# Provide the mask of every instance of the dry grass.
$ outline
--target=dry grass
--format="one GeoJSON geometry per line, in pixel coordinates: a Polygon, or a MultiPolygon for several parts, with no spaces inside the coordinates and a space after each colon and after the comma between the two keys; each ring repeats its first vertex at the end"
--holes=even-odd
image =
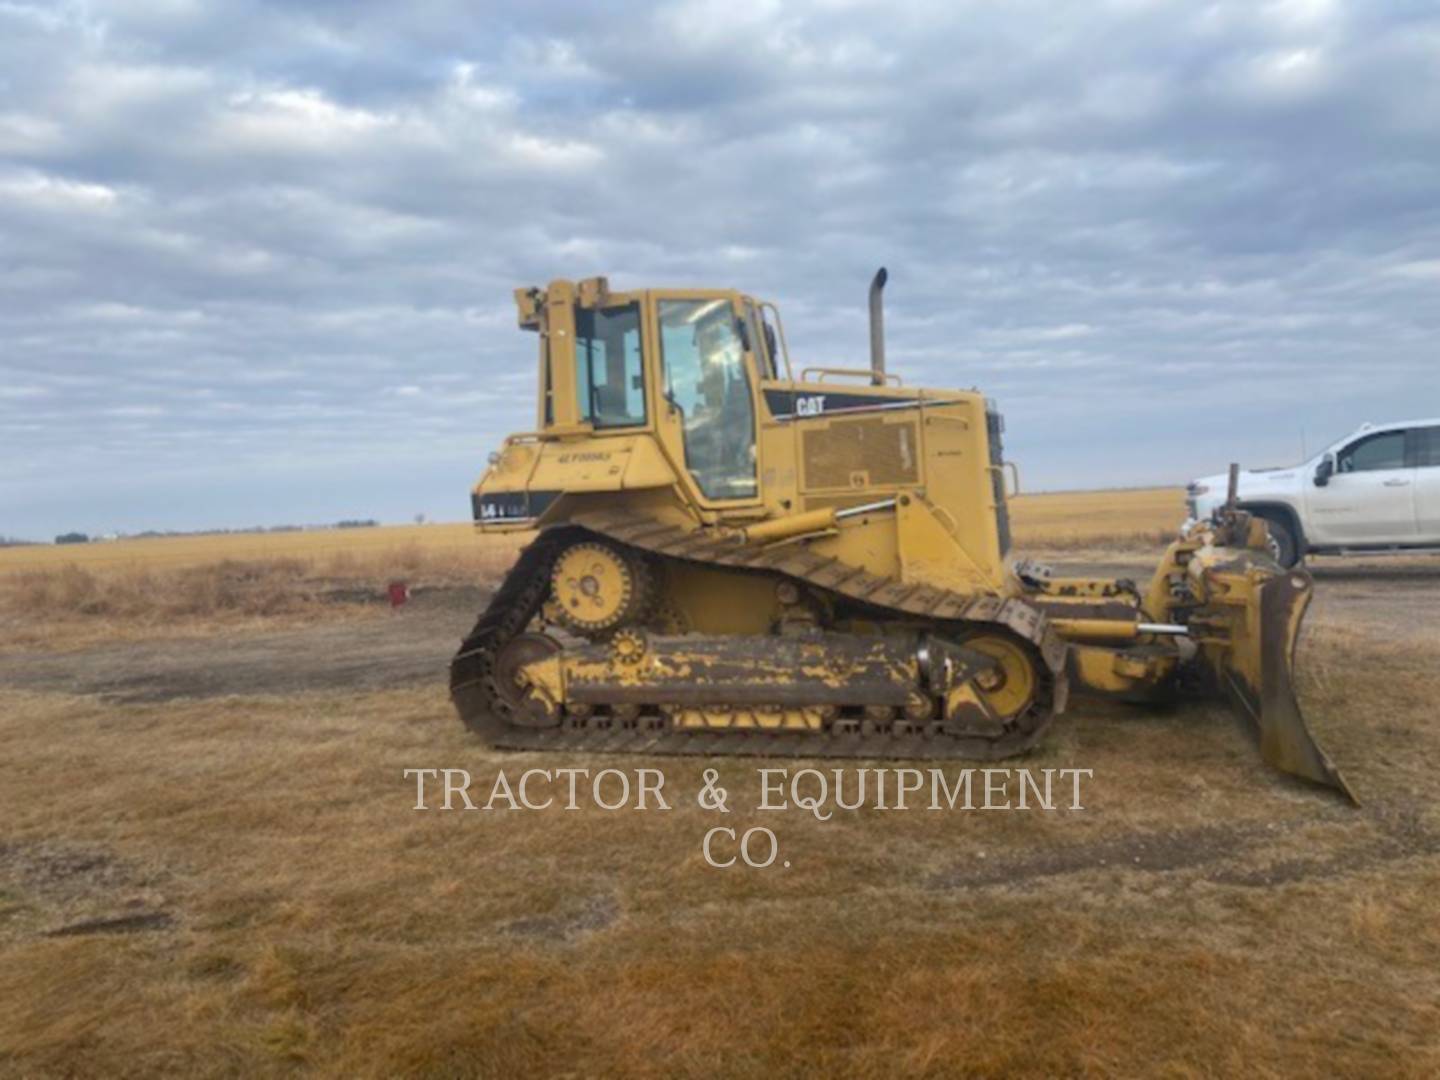
{"type": "Polygon", "coordinates": [[[227,560],[207,565],[183,567],[172,571],[143,569],[104,573],[70,563],[51,569],[18,571],[4,582],[6,604],[11,610],[123,619],[171,619],[215,616],[225,613],[253,616],[287,614],[304,608],[314,600],[313,582],[308,577],[305,564],[290,558],[259,562],[227,560]]]}
{"type": "MultiPolygon", "coordinates": [[[[423,557],[430,564],[451,559],[464,563],[477,548],[514,549],[514,543],[509,537],[479,536],[469,524],[435,524],[283,533],[151,538],[75,545],[40,545],[0,549],[0,576],[27,569],[52,569],[71,564],[90,570],[175,568],[228,561],[249,562],[295,559],[310,565],[343,565],[350,557],[362,562],[382,560],[398,552],[409,552],[412,559],[423,557]]],[[[1012,522],[1018,544],[1058,548],[1085,546],[1126,548],[1147,547],[1170,540],[1185,516],[1182,490],[1165,488],[1022,495],[1011,501],[1012,522]]]]}
{"type": "Polygon", "coordinates": [[[1435,778],[1424,762],[1440,751],[1440,731],[1424,722],[1440,676],[1409,667],[1396,648],[1348,642],[1369,679],[1392,679],[1384,718],[1307,681],[1306,698],[1368,804],[1358,812],[1269,776],[1239,729],[1208,709],[1152,720],[1124,710],[1079,710],[1029,765],[1096,769],[1085,812],[988,814],[858,811],[821,824],[803,813],[755,813],[755,762],[663,761],[674,812],[415,812],[405,766],[465,766],[479,779],[532,766],[635,766],[624,758],[501,756],[482,750],[454,724],[440,690],[119,706],[57,695],[0,694],[0,1071],[29,1075],[279,1075],[299,1068],[325,1075],[1088,1075],[1431,1076],[1440,1068],[1440,855],[1435,778]],[[700,861],[700,836],[717,818],[693,805],[702,767],[717,766],[736,803],[725,825],[773,827],[791,869],[714,871],[700,861]],[[91,920],[161,915],[171,923],[148,933],[45,935],[91,920]],[[1404,743],[1385,741],[1394,723],[1411,727],[1404,743]]]}
{"type": "MultiPolygon", "coordinates": [[[[381,599],[388,581],[400,579],[415,587],[490,583],[503,574],[527,536],[478,536],[469,525],[431,525],[270,534],[160,538],[79,545],[0,549],[0,648],[77,648],[101,642],[297,625],[324,619],[373,617],[381,607],[354,601],[381,599]]],[[[1183,515],[1182,495],[1175,489],[1024,495],[1011,504],[1018,551],[1073,554],[1079,549],[1105,549],[1108,553],[1150,549],[1167,543],[1183,515]]]]}
{"type": "Polygon", "coordinates": [[[366,547],[253,560],[225,558],[210,562],[41,563],[0,576],[0,621],[6,648],[74,648],[101,642],[304,624],[320,620],[372,617],[382,611],[387,583],[398,579],[415,588],[492,583],[507,569],[524,540],[507,537],[471,537],[466,548],[428,547],[414,541],[386,548],[366,547]]]}
{"type": "Polygon", "coordinates": [[[1115,551],[1150,550],[1163,547],[1174,538],[1186,516],[1183,490],[1176,488],[1156,488],[1023,495],[1012,500],[1010,506],[1016,546],[1018,550],[1037,549],[1061,551],[1092,549],[1115,551]]]}
{"type": "Polygon", "coordinates": [[[475,529],[467,523],[416,526],[382,526],[370,528],[330,529],[262,534],[227,534],[131,539],[75,545],[37,545],[0,549],[0,575],[14,570],[75,564],[90,569],[113,568],[170,568],[213,563],[226,560],[257,561],[294,558],[310,563],[347,555],[372,557],[413,548],[433,554],[445,553],[463,556],[477,545],[475,529]]]}
{"type": "MultiPolygon", "coordinates": [[[[1269,773],[1246,734],[1219,709],[1200,705],[1162,713],[1078,704],[1026,765],[1094,769],[1084,812],[852,812],[822,823],[801,812],[755,812],[758,762],[496,755],[459,729],[444,698],[441,654],[434,686],[368,694],[319,692],[138,703],[0,688],[0,1075],[669,1075],[1432,1076],[1440,1072],[1440,736],[1432,578],[1355,578],[1348,570],[1322,585],[1301,656],[1301,700],[1365,805],[1358,811],[1269,773]],[[529,767],[638,767],[663,767],[674,811],[414,812],[405,767],[465,767],[481,782],[529,767]],[[705,828],[770,826],[791,868],[713,870],[699,856],[705,828]],[[722,819],[694,805],[702,770],[715,767],[736,811],[722,819]]],[[[164,618],[92,568],[93,580],[35,582],[84,621],[197,625],[260,601],[222,597],[206,568],[164,618]]],[[[451,563],[406,548],[339,566],[316,558],[259,580],[306,593],[333,581],[382,582],[407,558],[412,579],[472,580],[510,558],[499,548],[451,563]]],[[[181,567],[150,571],[173,585],[181,567]]]]}

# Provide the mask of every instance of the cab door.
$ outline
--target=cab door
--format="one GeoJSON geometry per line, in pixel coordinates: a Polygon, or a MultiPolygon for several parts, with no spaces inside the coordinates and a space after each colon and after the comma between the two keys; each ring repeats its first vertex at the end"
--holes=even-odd
{"type": "Polygon", "coordinates": [[[1440,545],[1440,425],[1411,429],[1411,459],[1415,467],[1415,503],[1417,526],[1417,543],[1440,545]]]}
{"type": "Polygon", "coordinates": [[[1336,469],[1325,486],[1308,486],[1309,515],[1313,523],[1310,539],[1323,544],[1379,545],[1413,543],[1417,536],[1415,501],[1416,470],[1407,464],[1407,433],[1400,429],[1364,435],[1336,453],[1336,469]]]}
{"type": "Polygon", "coordinates": [[[662,437],[671,456],[682,463],[701,506],[721,508],[759,503],[759,465],[756,432],[756,397],[754,377],[748,362],[747,334],[742,329],[740,309],[733,293],[665,291],[654,293],[655,332],[660,354],[659,417],[662,437]]]}

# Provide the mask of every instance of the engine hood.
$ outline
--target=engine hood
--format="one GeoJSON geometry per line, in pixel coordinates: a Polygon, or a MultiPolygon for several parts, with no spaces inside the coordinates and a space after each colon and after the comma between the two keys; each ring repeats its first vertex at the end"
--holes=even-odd
{"type": "MultiPolygon", "coordinates": [[[[1291,467],[1241,470],[1238,479],[1238,493],[1241,500],[1265,494],[1294,490],[1303,473],[1304,465],[1291,467]]],[[[1192,480],[1186,488],[1189,495],[1208,495],[1223,500],[1227,492],[1229,480],[1228,473],[1217,473],[1192,480]]]]}

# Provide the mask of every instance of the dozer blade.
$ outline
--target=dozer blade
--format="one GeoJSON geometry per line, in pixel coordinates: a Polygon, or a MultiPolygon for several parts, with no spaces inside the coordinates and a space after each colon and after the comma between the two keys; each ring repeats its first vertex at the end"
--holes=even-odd
{"type": "Polygon", "coordinates": [[[1229,644],[1216,655],[1217,674],[1238,709],[1258,726],[1262,758],[1274,768],[1338,790],[1358,806],[1358,800],[1310,731],[1298,704],[1293,681],[1293,664],[1299,630],[1312,596],[1313,584],[1308,574],[1298,570],[1267,572],[1251,563],[1242,573],[1217,573],[1230,602],[1248,596],[1243,613],[1236,611],[1229,644]]]}

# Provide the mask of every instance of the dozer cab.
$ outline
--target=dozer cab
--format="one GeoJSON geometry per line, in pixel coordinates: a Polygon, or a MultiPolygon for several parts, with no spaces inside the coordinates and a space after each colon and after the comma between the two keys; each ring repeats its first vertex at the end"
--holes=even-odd
{"type": "Polygon", "coordinates": [[[474,517],[481,532],[537,531],[451,663],[451,694],[464,723],[496,748],[994,761],[1034,747],[1073,692],[1155,701],[1208,683],[1258,726],[1262,755],[1279,769],[1350,793],[1302,720],[1291,683],[1294,644],[1313,586],[1305,572],[1282,570],[1269,556],[1264,522],[1233,510],[1192,526],[1170,546],[1149,583],[1062,576],[1010,554],[1002,420],[978,391],[909,388],[884,366],[882,270],[870,288],[871,366],[863,369],[792,366],[779,313],[770,303],[727,289],[610,290],[605,277],[516,290],[519,326],[539,334],[536,430],[507,437],[472,494],[474,517]]]}

